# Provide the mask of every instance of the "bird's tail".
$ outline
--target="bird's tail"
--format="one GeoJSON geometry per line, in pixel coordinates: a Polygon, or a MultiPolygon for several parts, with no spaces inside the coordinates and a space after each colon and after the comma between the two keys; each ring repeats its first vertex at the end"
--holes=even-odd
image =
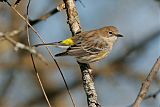
{"type": "Polygon", "coordinates": [[[63,53],[59,53],[55,55],[55,57],[64,56],[68,55],[68,53],[66,52],[61,52],[63,53]]]}
{"type": "Polygon", "coordinates": [[[61,43],[61,41],[59,42],[47,43],[42,44],[38,44],[34,45],[34,47],[45,46],[53,46],[63,48],[68,48],[70,47],[66,45],[61,43]]]}
{"type": "Polygon", "coordinates": [[[47,43],[39,44],[33,45],[36,47],[47,45],[49,46],[53,46],[57,45],[58,42],[55,42],[51,43],[47,43]]]}

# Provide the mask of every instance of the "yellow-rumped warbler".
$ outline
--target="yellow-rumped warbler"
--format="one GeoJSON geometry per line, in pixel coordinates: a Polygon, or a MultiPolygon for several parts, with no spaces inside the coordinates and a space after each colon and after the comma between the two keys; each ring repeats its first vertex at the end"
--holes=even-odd
{"type": "Polygon", "coordinates": [[[57,47],[64,48],[66,49],[66,51],[61,53],[59,53],[55,55],[56,57],[61,56],[72,56],[76,57],[77,60],[82,63],[89,63],[97,61],[102,59],[108,55],[112,49],[113,45],[114,45],[118,38],[119,37],[123,37],[119,32],[117,28],[113,26],[107,26],[96,30],[88,31],[79,33],[72,37],[62,41],[58,42],[49,43],[43,44],[38,44],[34,46],[37,47],[43,45],[53,45],[57,47]]]}

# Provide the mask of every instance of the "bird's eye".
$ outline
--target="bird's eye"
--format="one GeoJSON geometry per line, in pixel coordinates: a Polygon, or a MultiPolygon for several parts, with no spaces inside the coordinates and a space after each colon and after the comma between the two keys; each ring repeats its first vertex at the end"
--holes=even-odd
{"type": "Polygon", "coordinates": [[[111,30],[109,33],[110,34],[112,34],[111,30]]]}

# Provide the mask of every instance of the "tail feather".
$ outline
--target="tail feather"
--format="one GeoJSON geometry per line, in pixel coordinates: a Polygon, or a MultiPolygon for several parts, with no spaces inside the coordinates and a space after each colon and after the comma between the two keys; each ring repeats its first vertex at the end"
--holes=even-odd
{"type": "Polygon", "coordinates": [[[37,47],[47,45],[56,46],[58,42],[52,42],[54,43],[49,43],[37,44],[33,46],[37,47]]]}
{"type": "Polygon", "coordinates": [[[59,42],[48,43],[42,44],[38,44],[34,45],[35,47],[44,46],[44,45],[47,46],[45,45],[52,46],[53,46],[61,48],[65,48],[66,49],[70,47],[66,45],[61,43],[61,41],[59,42]]]}
{"type": "Polygon", "coordinates": [[[55,57],[64,56],[68,55],[68,53],[66,52],[61,52],[63,53],[59,53],[55,55],[55,57]]]}

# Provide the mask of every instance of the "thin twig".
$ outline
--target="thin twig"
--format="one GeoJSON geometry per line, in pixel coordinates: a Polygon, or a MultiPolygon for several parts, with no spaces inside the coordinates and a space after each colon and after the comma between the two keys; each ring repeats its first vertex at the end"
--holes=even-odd
{"type": "Polygon", "coordinates": [[[15,1],[14,5],[18,5],[21,1],[22,0],[16,0],[16,3],[15,1]]]}
{"type": "MultiPolygon", "coordinates": [[[[42,21],[55,14],[59,12],[60,12],[65,9],[65,4],[63,3],[59,4],[58,6],[47,13],[43,15],[37,19],[33,20],[30,19],[29,21],[31,25],[37,24],[38,22],[42,21]]],[[[81,6],[85,7],[81,0],[76,0],[74,1],[78,1],[83,5],[81,6]]]]}
{"type": "Polygon", "coordinates": [[[44,57],[33,48],[27,46],[21,43],[14,40],[6,35],[1,36],[8,41],[14,46],[15,46],[15,50],[18,51],[20,49],[25,50],[34,55],[38,58],[44,63],[47,65],[48,65],[48,63],[44,57]]]}
{"type": "Polygon", "coordinates": [[[160,68],[160,57],[159,57],[152,68],[150,72],[145,80],[142,84],[142,86],[138,95],[135,101],[132,105],[132,107],[140,107],[141,102],[142,102],[146,95],[148,91],[152,81],[156,75],[160,68]]]}
{"type": "MultiPolygon", "coordinates": [[[[41,81],[38,70],[37,70],[34,59],[32,54],[30,55],[31,57],[32,62],[36,75],[38,80],[42,91],[45,98],[47,102],[49,107],[52,107],[48,98],[44,89],[44,87],[41,81]]],[[[27,31],[27,38],[29,47],[31,47],[30,39],[29,30],[29,29],[28,24],[26,29],[27,31]]],[[[29,10],[29,6],[31,1],[29,0],[27,7],[27,18],[28,20],[29,10]]]]}
{"type": "MultiPolygon", "coordinates": [[[[79,65],[81,70],[83,82],[83,86],[86,93],[87,97],[88,106],[91,107],[100,107],[100,104],[98,103],[96,90],[95,89],[94,83],[91,76],[92,69],[90,68],[89,64],[80,63],[78,62],[79,65]]],[[[74,35],[82,31],[81,29],[80,22],[78,15],[78,13],[75,5],[75,1],[73,0],[63,0],[65,4],[66,8],[67,18],[68,16],[68,22],[70,29],[70,30],[72,33],[72,35],[74,35]]]]}
{"type": "Polygon", "coordinates": [[[1,41],[5,40],[6,39],[1,36],[7,35],[9,37],[13,37],[17,35],[23,31],[24,30],[14,30],[10,32],[4,34],[3,32],[0,32],[0,41],[1,41]]]}
{"type": "MultiPolygon", "coordinates": [[[[15,7],[13,7],[8,1],[4,1],[21,17],[22,18],[33,31],[33,32],[37,34],[38,37],[42,43],[45,43],[43,39],[42,40],[41,36],[34,28],[28,21],[25,17],[18,12],[15,7]]],[[[72,100],[73,99],[70,92],[66,81],[61,69],[60,68],[55,58],[54,57],[54,56],[51,52],[49,48],[46,46],[45,47],[47,50],[49,54],[55,63],[60,73],[65,84],[65,86],[68,92],[71,99],[72,100]]],[[[73,103],[73,102],[72,101],[72,103],[73,103]]]]}
{"type": "Polygon", "coordinates": [[[29,23],[32,25],[36,24],[41,21],[42,21],[55,14],[63,10],[64,8],[65,10],[65,5],[66,4],[62,3],[55,8],[49,12],[43,15],[37,19],[33,20],[29,20],[29,23]]]}
{"type": "Polygon", "coordinates": [[[159,90],[152,94],[148,95],[143,99],[145,100],[151,98],[156,98],[159,93],[160,93],[160,88],[159,90]]]}

